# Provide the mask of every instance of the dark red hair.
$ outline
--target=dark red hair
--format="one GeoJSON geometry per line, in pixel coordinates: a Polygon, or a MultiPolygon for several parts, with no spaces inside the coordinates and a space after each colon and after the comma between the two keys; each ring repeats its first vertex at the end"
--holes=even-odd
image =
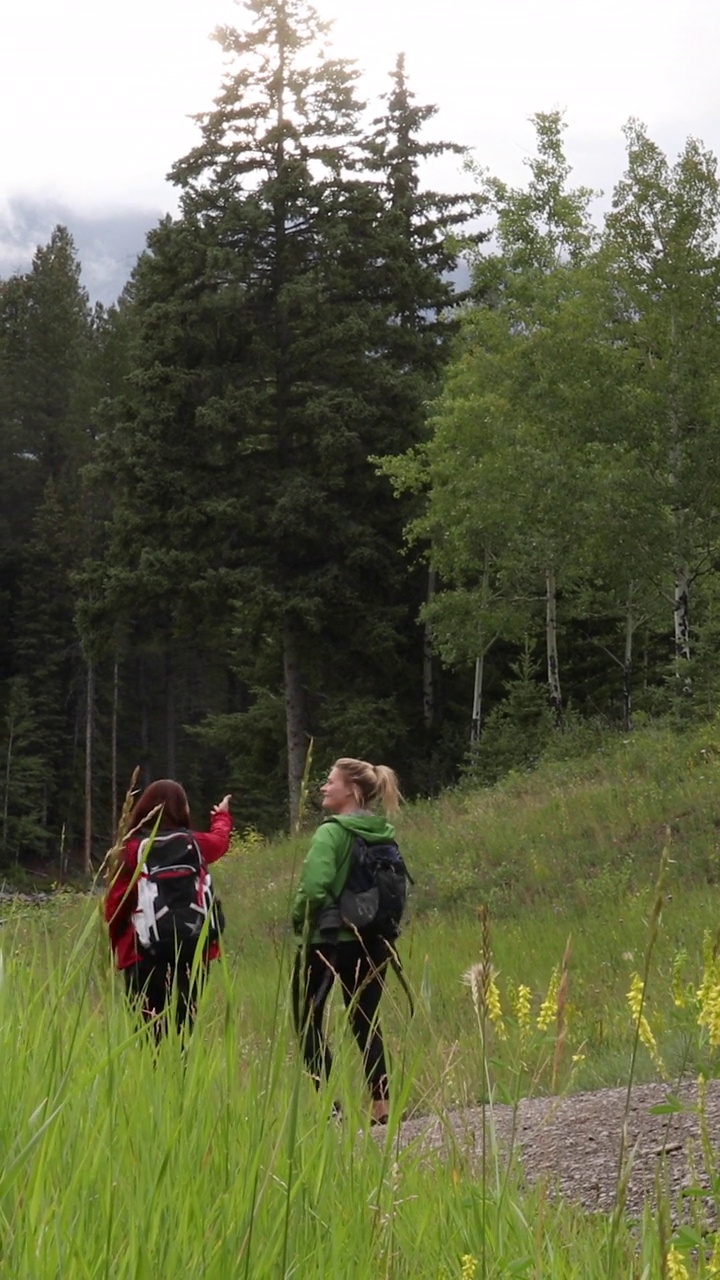
{"type": "Polygon", "coordinates": [[[148,785],[136,802],[129,818],[129,830],[134,829],[142,825],[150,813],[159,806],[163,806],[160,821],[160,827],[190,827],[190,812],[187,796],[182,786],[176,781],[169,779],[159,779],[148,785]]]}

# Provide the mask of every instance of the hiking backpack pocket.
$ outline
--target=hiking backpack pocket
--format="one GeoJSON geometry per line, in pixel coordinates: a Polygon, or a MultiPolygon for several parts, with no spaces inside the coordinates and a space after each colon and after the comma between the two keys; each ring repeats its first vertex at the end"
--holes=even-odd
{"type": "Polygon", "coordinates": [[[372,844],[357,835],[351,850],[348,877],[339,898],[340,915],[345,926],[367,937],[380,936],[392,941],[399,935],[402,917],[406,907],[410,877],[397,844],[393,841],[372,844]]]}

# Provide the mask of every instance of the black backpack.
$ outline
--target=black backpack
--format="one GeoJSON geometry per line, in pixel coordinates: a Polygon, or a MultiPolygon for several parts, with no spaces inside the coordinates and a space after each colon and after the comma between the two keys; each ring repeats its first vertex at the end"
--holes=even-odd
{"type": "Polygon", "coordinates": [[[179,951],[194,947],[202,935],[205,943],[217,941],[225,925],[221,907],[214,893],[211,877],[197,841],[189,830],[181,829],[158,834],[142,840],[138,849],[137,907],[133,914],[133,923],[137,936],[139,949],[147,954],[171,957],[179,951]]]}
{"type": "Polygon", "coordinates": [[[338,901],[342,923],[365,938],[380,937],[392,942],[398,937],[408,897],[408,885],[413,882],[395,841],[371,842],[360,836],[355,836],[350,852],[348,876],[338,901]]]}

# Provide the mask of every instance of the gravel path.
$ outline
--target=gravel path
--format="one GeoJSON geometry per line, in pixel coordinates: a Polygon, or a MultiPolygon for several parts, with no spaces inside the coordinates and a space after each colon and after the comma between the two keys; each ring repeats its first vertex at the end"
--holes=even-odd
{"type": "MultiPolygon", "coordinates": [[[[545,1181],[551,1189],[589,1210],[610,1211],[614,1205],[626,1091],[624,1087],[558,1097],[521,1100],[514,1114],[510,1106],[498,1105],[486,1109],[486,1124],[494,1127],[499,1150],[506,1152],[513,1147],[527,1182],[545,1181]]],[[[672,1114],[652,1114],[652,1108],[665,1102],[672,1091],[662,1084],[637,1085],[632,1092],[628,1121],[628,1147],[634,1152],[627,1192],[627,1215],[638,1217],[646,1200],[655,1200],[656,1171],[664,1163],[663,1185],[669,1190],[675,1222],[690,1218],[692,1203],[680,1195],[684,1187],[708,1186],[707,1163],[703,1153],[697,1085],[683,1086],[675,1095],[683,1101],[683,1110],[672,1114]]],[[[479,1160],[482,1152],[482,1108],[447,1113],[446,1117],[411,1118],[403,1123],[400,1136],[402,1146],[413,1144],[451,1159],[456,1148],[479,1160]]],[[[720,1162],[720,1080],[709,1081],[704,1089],[703,1123],[716,1164],[720,1162]]],[[[709,1197],[701,1200],[709,1223],[714,1223],[714,1203],[709,1197]]]]}

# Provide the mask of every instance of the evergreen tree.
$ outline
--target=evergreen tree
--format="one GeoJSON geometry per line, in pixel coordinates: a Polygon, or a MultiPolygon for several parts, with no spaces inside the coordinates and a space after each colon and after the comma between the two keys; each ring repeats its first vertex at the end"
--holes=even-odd
{"type": "Polygon", "coordinates": [[[512,678],[505,682],[506,697],[489,714],[483,732],[470,756],[467,772],[473,779],[486,785],[491,785],[513,768],[530,768],[538,762],[553,733],[553,720],[545,692],[537,677],[538,664],[533,661],[527,640],[519,661],[511,664],[512,678]]]}
{"type": "Polygon", "coordinates": [[[400,54],[391,76],[392,88],[384,97],[387,110],[373,121],[373,131],[367,141],[370,170],[378,176],[385,206],[382,233],[386,244],[381,282],[385,293],[389,318],[385,342],[397,369],[407,374],[401,390],[414,401],[404,412],[405,419],[424,420],[425,402],[432,393],[447,356],[447,344],[455,328],[448,316],[466,296],[456,290],[453,279],[462,244],[464,253],[485,238],[482,233],[468,231],[468,222],[478,211],[474,198],[459,194],[437,192],[422,185],[423,169],[427,162],[447,154],[466,155],[461,144],[425,139],[425,129],[437,112],[435,105],[418,105],[408,83],[404,55],[400,54]],[[452,233],[463,233],[461,242],[452,233]]]}
{"type": "Polygon", "coordinates": [[[72,576],[84,551],[79,476],[91,453],[93,432],[89,413],[93,395],[87,373],[92,344],[92,325],[87,295],[80,283],[80,268],[69,231],[57,226],[47,245],[37,249],[30,272],[5,283],[0,301],[0,359],[4,376],[0,396],[0,429],[9,446],[5,461],[10,492],[18,498],[7,523],[3,574],[13,589],[5,619],[9,685],[5,686],[6,707],[11,703],[14,677],[21,677],[28,718],[38,727],[39,741],[33,758],[41,761],[44,773],[42,803],[33,825],[23,824],[24,834],[34,833],[37,853],[59,838],[60,828],[68,820],[74,785],[72,765],[78,707],[78,677],[81,665],[74,615],[72,576]]]}
{"type": "Polygon", "coordinates": [[[41,750],[42,734],[27,684],[18,677],[7,686],[7,708],[0,738],[0,765],[2,781],[2,797],[0,815],[0,859],[17,861],[23,852],[43,846],[49,834],[42,821],[45,806],[46,772],[41,750]]]}
{"type": "MultiPolygon", "coordinates": [[[[120,480],[110,574],[149,637],[161,634],[177,649],[197,630],[197,616],[213,617],[213,654],[232,649],[236,706],[218,706],[217,715],[236,712],[256,729],[251,736],[264,759],[278,751],[277,716],[262,711],[284,700],[290,807],[294,817],[309,736],[324,735],[330,749],[397,757],[407,729],[397,690],[404,672],[414,605],[401,555],[401,515],[368,456],[406,446],[420,428],[420,381],[413,372],[422,351],[435,370],[437,339],[420,315],[447,298],[448,285],[431,286],[427,262],[415,306],[416,344],[400,356],[396,338],[399,314],[411,321],[410,302],[400,300],[390,264],[399,242],[391,201],[375,173],[369,174],[353,68],[327,55],[325,28],[311,8],[294,0],[251,0],[248,31],[222,28],[217,37],[238,68],[227,75],[214,111],[200,117],[201,142],[172,172],[182,192],[182,216],[153,232],[133,284],[137,321],[133,377],[112,438],[104,446],[107,469],[120,480]]],[[[215,741],[228,742],[227,722],[219,719],[215,741]]],[[[433,261],[445,261],[437,230],[433,261]]],[[[203,740],[214,740],[210,721],[203,740]]]]}
{"type": "Polygon", "coordinates": [[[20,376],[25,366],[27,338],[28,282],[25,277],[16,276],[0,284],[0,485],[4,499],[0,507],[0,672],[3,680],[9,679],[14,667],[15,608],[21,580],[25,547],[30,536],[34,512],[41,492],[38,463],[29,448],[20,407],[20,376]]]}
{"type": "MultiPolygon", "coordinates": [[[[382,287],[389,307],[384,346],[393,381],[378,409],[405,423],[404,440],[406,448],[426,438],[427,405],[438,392],[439,378],[448,356],[449,342],[457,326],[453,316],[465,297],[455,289],[453,274],[458,264],[460,243],[465,253],[484,238],[481,232],[469,233],[467,224],[477,211],[475,201],[465,195],[439,192],[423,187],[423,172],[428,162],[446,154],[465,155],[465,148],[455,143],[428,140],[424,131],[437,113],[435,105],[418,105],[408,83],[404,54],[399,54],[391,78],[391,90],[384,96],[385,112],[375,119],[368,145],[371,172],[378,174],[384,203],[383,234],[385,244],[382,287]],[[461,243],[456,232],[464,233],[461,243]]],[[[437,698],[437,676],[433,668],[433,646],[428,618],[423,623],[422,661],[423,717],[426,731],[434,737],[442,731],[437,698]]],[[[416,595],[418,609],[425,598],[431,607],[436,585],[435,568],[428,566],[425,589],[416,595]]],[[[396,492],[407,520],[414,505],[396,492]]]]}
{"type": "Polygon", "coordinates": [[[88,437],[89,388],[84,374],[91,340],[89,300],[80,282],[80,267],[72,238],[66,227],[56,226],[47,245],[37,248],[29,275],[10,281],[5,287],[10,323],[5,357],[10,368],[7,392],[12,400],[6,409],[19,432],[23,456],[34,461],[38,479],[34,492],[38,501],[47,479],[62,480],[71,485],[76,482],[78,465],[87,457],[88,437]]]}
{"type": "Polygon", "coordinates": [[[64,826],[70,843],[79,836],[82,783],[76,770],[81,760],[81,722],[83,691],[83,661],[75,620],[75,595],[71,577],[82,553],[82,525],[76,509],[69,512],[58,483],[50,479],[35,517],[33,534],[27,547],[17,612],[16,665],[27,691],[32,721],[43,729],[37,753],[43,764],[44,782],[40,824],[48,832],[48,842],[33,852],[52,853],[58,848],[60,829],[64,826]]]}

